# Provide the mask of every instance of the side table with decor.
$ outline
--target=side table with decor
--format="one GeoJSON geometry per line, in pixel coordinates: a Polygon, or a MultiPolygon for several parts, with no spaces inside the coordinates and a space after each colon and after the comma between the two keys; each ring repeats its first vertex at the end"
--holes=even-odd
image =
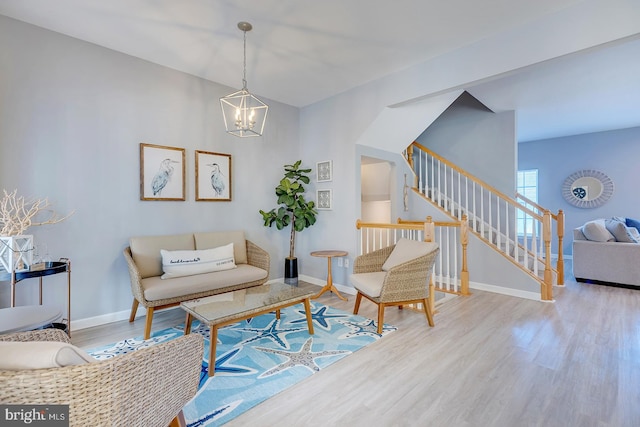
{"type": "Polygon", "coordinates": [[[51,324],[53,319],[60,316],[60,311],[47,305],[43,305],[43,277],[67,272],[67,302],[66,319],[62,319],[66,324],[67,333],[71,335],[70,324],[71,315],[70,310],[71,280],[71,261],[67,258],[61,258],[59,261],[49,262],[39,265],[33,265],[30,269],[18,271],[14,271],[10,273],[0,268],[0,282],[10,282],[11,292],[11,308],[0,309],[0,317],[4,318],[11,319],[11,323],[12,331],[20,330],[35,329],[51,324]],[[16,307],[16,285],[23,280],[32,278],[39,278],[39,305],[16,307]],[[19,319],[26,319],[21,323],[19,319]]]}

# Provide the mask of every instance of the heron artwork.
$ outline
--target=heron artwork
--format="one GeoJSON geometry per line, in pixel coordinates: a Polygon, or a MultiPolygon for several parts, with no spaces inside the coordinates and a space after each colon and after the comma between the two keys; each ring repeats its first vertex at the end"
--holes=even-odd
{"type": "Polygon", "coordinates": [[[155,196],[161,196],[161,193],[171,179],[171,177],[174,171],[174,167],[170,164],[175,163],[180,163],[168,158],[161,161],[158,171],[153,178],[151,184],[154,197],[155,196]]]}
{"type": "Polygon", "coordinates": [[[216,197],[222,197],[225,189],[226,188],[225,183],[225,179],[224,175],[220,169],[220,166],[216,163],[207,165],[213,168],[211,174],[211,184],[214,191],[216,197]]]}

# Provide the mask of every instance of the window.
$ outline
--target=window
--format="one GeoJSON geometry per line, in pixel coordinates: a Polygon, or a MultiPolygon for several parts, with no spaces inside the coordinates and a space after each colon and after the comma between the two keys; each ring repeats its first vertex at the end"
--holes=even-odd
{"type": "MultiPolygon", "coordinates": [[[[533,169],[531,170],[523,170],[517,172],[517,192],[533,202],[538,202],[538,169],[533,169]]],[[[525,214],[523,211],[518,210],[517,217],[517,229],[518,235],[522,236],[526,234],[532,236],[534,231],[534,222],[530,215],[525,214]]],[[[535,209],[529,204],[521,200],[520,203],[529,208],[535,209]]],[[[538,234],[538,229],[536,226],[536,237],[538,234]]]]}

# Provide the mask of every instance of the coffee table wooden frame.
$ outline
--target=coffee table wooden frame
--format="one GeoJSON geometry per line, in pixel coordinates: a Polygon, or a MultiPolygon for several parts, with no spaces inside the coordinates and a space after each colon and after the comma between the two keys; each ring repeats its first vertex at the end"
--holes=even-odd
{"type": "Polygon", "coordinates": [[[211,377],[215,375],[215,366],[218,328],[261,315],[276,311],[276,317],[280,320],[280,310],[300,303],[304,304],[308,330],[310,335],[314,334],[312,319],[311,315],[310,298],[314,295],[311,292],[309,295],[296,297],[295,299],[280,302],[265,306],[260,310],[253,309],[238,313],[232,317],[220,322],[212,321],[208,320],[192,311],[181,302],[181,306],[186,312],[185,328],[184,333],[186,335],[191,333],[191,325],[194,317],[209,326],[210,330],[210,343],[209,366],[208,376],[211,377]]]}

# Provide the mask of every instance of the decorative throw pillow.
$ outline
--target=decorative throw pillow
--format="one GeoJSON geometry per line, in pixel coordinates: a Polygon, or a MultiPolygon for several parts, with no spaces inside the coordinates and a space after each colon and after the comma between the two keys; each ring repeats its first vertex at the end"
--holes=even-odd
{"type": "Polygon", "coordinates": [[[633,243],[638,243],[638,242],[629,231],[629,227],[627,227],[623,218],[614,217],[605,221],[605,225],[608,231],[615,237],[616,241],[620,242],[633,243]]]}
{"type": "Polygon", "coordinates": [[[637,228],[633,227],[628,227],[627,231],[631,237],[635,242],[636,243],[640,243],[640,232],[637,228]]]}
{"type": "Polygon", "coordinates": [[[615,241],[615,237],[607,230],[604,219],[595,219],[597,220],[590,221],[586,223],[582,226],[582,231],[585,236],[588,240],[600,242],[615,241]]]}
{"type": "Polygon", "coordinates": [[[181,250],[173,251],[161,250],[163,273],[160,279],[165,279],[193,275],[236,268],[234,257],[233,242],[227,245],[211,249],[199,250],[181,250]]]}
{"type": "Polygon", "coordinates": [[[0,359],[0,370],[20,370],[54,368],[78,365],[97,361],[81,349],[65,342],[42,341],[14,342],[7,341],[5,342],[0,342],[0,353],[2,356],[0,359]]]}
{"type": "Polygon", "coordinates": [[[381,270],[387,271],[396,266],[421,256],[425,255],[438,247],[437,243],[419,241],[403,238],[402,238],[397,242],[395,247],[383,265],[381,270]]]}
{"type": "Polygon", "coordinates": [[[629,227],[633,227],[640,231],[640,220],[630,219],[632,218],[626,218],[625,220],[625,224],[629,227]]]}

